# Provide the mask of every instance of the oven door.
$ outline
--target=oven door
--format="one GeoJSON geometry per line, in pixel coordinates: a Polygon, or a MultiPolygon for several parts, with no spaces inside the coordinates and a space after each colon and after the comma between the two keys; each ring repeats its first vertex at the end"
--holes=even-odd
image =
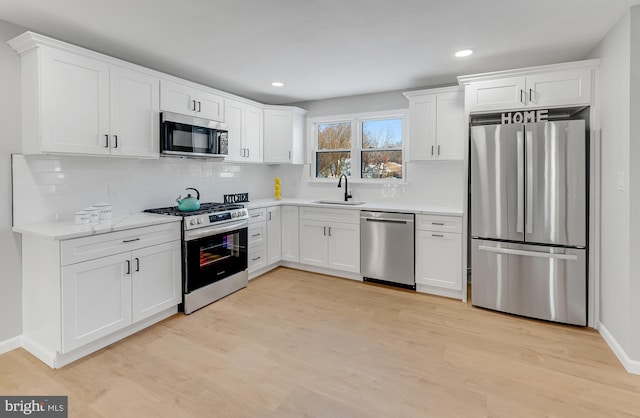
{"type": "Polygon", "coordinates": [[[185,232],[185,274],[184,293],[190,293],[198,289],[221,280],[234,274],[247,269],[247,221],[230,223],[225,228],[205,228],[185,232]]]}

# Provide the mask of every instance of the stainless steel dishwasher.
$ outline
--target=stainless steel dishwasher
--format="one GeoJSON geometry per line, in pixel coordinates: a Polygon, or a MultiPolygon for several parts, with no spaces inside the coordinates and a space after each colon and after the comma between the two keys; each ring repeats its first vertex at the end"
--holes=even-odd
{"type": "Polygon", "coordinates": [[[368,211],[361,211],[360,222],[361,273],[364,280],[397,286],[415,290],[415,283],[414,218],[414,214],[368,211]]]}

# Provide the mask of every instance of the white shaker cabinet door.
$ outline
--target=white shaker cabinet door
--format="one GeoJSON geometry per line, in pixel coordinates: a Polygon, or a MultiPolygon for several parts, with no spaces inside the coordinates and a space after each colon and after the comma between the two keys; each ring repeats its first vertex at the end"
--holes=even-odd
{"type": "Polygon", "coordinates": [[[282,206],[282,261],[299,262],[299,208],[296,206],[282,206]]]}
{"type": "Polygon", "coordinates": [[[184,85],[164,80],[161,80],[161,86],[160,107],[162,111],[172,112],[192,116],[194,116],[197,109],[197,104],[194,89],[184,85]]]}
{"type": "Polygon", "coordinates": [[[465,120],[464,107],[464,95],[462,90],[458,91],[438,94],[437,101],[437,111],[436,124],[437,128],[436,153],[438,160],[464,160],[464,147],[467,142],[464,135],[465,131],[465,127],[469,122],[465,120]]]}
{"type": "Polygon", "coordinates": [[[118,67],[112,66],[110,70],[110,114],[111,154],[136,157],[159,157],[159,79],[147,74],[118,67]]]}
{"type": "Polygon", "coordinates": [[[181,278],[181,245],[179,240],[145,248],[131,252],[132,284],[133,294],[132,298],[133,322],[139,321],[180,303],[182,295],[181,278]]]}
{"type": "Polygon", "coordinates": [[[480,81],[471,83],[467,89],[466,98],[470,112],[492,111],[522,109],[526,107],[526,81],[524,76],[516,77],[493,80],[480,81]]]}
{"type": "Polygon", "coordinates": [[[422,161],[434,159],[436,142],[436,109],[437,97],[434,93],[430,95],[426,95],[414,97],[410,99],[410,127],[409,150],[409,161],[422,161]]]}
{"type": "Polygon", "coordinates": [[[244,147],[246,148],[245,159],[252,162],[263,162],[263,109],[255,106],[245,105],[245,112],[244,135],[244,147]]]}
{"type": "Polygon", "coordinates": [[[281,227],[282,223],[281,210],[281,206],[276,206],[267,208],[267,264],[269,265],[281,261],[282,242],[281,227]]]}
{"type": "Polygon", "coordinates": [[[224,122],[224,98],[215,94],[206,91],[198,90],[196,92],[196,111],[195,116],[201,118],[215,121],[224,122]]]}
{"type": "Polygon", "coordinates": [[[244,104],[234,100],[226,99],[225,104],[226,123],[228,131],[228,152],[225,161],[229,161],[238,162],[246,160],[246,150],[244,142],[245,132],[245,119],[246,117],[244,104]]]}
{"type": "Polygon", "coordinates": [[[305,220],[300,220],[300,263],[305,264],[322,267],[327,267],[328,263],[327,224],[321,221],[305,220]]]}
{"type": "Polygon", "coordinates": [[[43,61],[41,69],[42,83],[42,103],[41,107],[42,117],[41,152],[92,154],[97,155],[110,153],[109,141],[109,66],[104,62],[54,49],[47,49],[43,54],[43,61]]]}
{"type": "Polygon", "coordinates": [[[131,308],[132,295],[131,290],[131,272],[130,253],[124,253],[62,267],[62,351],[67,352],[108,335],[131,324],[132,323],[131,308]]]}
{"type": "Polygon", "coordinates": [[[264,114],[264,162],[271,163],[287,163],[291,162],[292,155],[293,133],[293,116],[292,111],[288,110],[265,109],[264,114]]]}
{"type": "Polygon", "coordinates": [[[333,223],[328,226],[329,244],[329,263],[328,267],[333,269],[356,273],[360,273],[360,231],[359,224],[353,224],[333,223]]]}
{"type": "Polygon", "coordinates": [[[461,234],[455,233],[448,233],[436,231],[416,231],[416,283],[419,284],[461,291],[462,287],[462,274],[461,270],[462,260],[462,241],[461,234]]]}

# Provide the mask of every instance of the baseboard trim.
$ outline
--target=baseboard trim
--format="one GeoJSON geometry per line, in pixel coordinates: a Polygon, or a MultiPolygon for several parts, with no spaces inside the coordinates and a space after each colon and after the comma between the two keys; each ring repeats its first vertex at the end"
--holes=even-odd
{"type": "Polygon", "coordinates": [[[625,369],[632,374],[640,375],[640,361],[634,360],[629,357],[622,347],[617,341],[614,336],[610,333],[606,327],[602,322],[598,322],[597,329],[605,341],[609,346],[625,369]]]}
{"type": "Polygon", "coordinates": [[[17,336],[0,342],[0,354],[4,354],[5,353],[13,350],[22,346],[22,336],[17,336]]]}

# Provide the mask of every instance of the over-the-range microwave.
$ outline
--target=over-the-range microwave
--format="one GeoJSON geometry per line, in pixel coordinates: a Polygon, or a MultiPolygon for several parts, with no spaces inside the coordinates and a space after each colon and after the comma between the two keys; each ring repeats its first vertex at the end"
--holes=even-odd
{"type": "Polygon", "coordinates": [[[223,123],[170,112],[161,112],[160,149],[162,156],[207,158],[212,157],[225,157],[228,153],[228,133],[226,125],[223,123]]]}

